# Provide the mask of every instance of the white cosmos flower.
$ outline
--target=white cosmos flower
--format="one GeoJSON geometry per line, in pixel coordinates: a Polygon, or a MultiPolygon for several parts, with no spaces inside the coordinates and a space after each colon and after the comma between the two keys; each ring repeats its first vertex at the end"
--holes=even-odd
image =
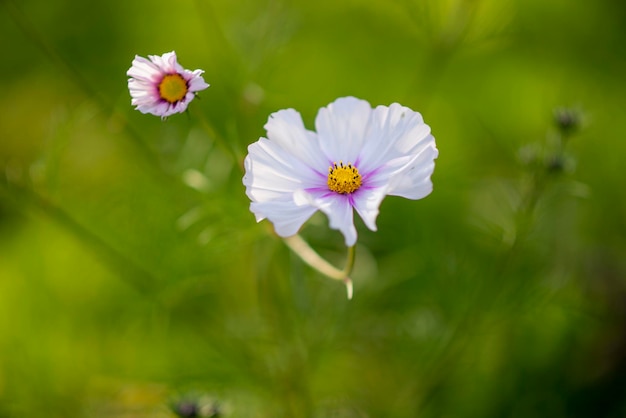
{"type": "Polygon", "coordinates": [[[353,219],[353,208],[359,214],[369,229],[376,230],[376,220],[382,200],[388,195],[400,196],[410,199],[421,199],[432,191],[431,175],[434,169],[434,159],[439,155],[434,139],[420,114],[396,103],[372,109],[368,102],[351,97],[341,98],[319,110],[315,122],[316,132],[305,129],[300,113],[292,109],[281,110],[271,115],[266,125],[267,138],[262,138],[248,147],[243,180],[247,195],[251,200],[250,210],[255,214],[257,222],[267,218],[272,222],[278,235],[285,237],[295,235],[306,220],[319,209],[328,216],[331,228],[339,230],[344,235],[346,246],[356,244],[357,234],[353,219]]]}
{"type": "Polygon", "coordinates": [[[128,86],[132,99],[131,104],[142,113],[150,113],[164,118],[170,115],[185,111],[189,103],[194,99],[196,92],[209,87],[201,75],[204,71],[199,69],[192,71],[184,69],[177,61],[176,53],[172,51],[161,56],[149,55],[147,59],[136,55],[131,67],[126,73],[129,77],[128,86]]]}

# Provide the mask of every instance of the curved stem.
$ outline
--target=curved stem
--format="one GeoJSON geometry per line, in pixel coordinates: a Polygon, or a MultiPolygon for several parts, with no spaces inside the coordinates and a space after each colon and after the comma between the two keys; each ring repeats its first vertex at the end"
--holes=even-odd
{"type": "Polygon", "coordinates": [[[300,235],[295,235],[290,237],[284,238],[286,245],[308,265],[331,279],[343,281],[346,286],[348,299],[352,299],[353,290],[352,281],[349,276],[351,274],[355,260],[355,246],[348,247],[348,251],[346,265],[341,271],[323,258],[314,250],[310,246],[300,235]]]}

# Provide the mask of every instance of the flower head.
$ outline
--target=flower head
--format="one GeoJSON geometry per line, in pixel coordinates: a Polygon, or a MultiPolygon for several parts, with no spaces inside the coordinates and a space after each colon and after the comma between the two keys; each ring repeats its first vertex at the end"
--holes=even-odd
{"type": "Polygon", "coordinates": [[[202,77],[203,70],[196,70],[192,71],[184,69],[177,61],[176,53],[172,51],[161,56],[149,55],[149,60],[136,55],[131,67],[126,73],[129,77],[128,84],[133,106],[142,113],[149,113],[164,118],[170,115],[183,112],[195,96],[196,92],[205,89],[209,86],[202,77]]]}
{"type": "Polygon", "coordinates": [[[243,182],[251,202],[250,208],[258,222],[266,218],[272,222],[278,235],[285,237],[295,235],[306,220],[319,209],[328,216],[331,228],[341,230],[347,246],[355,245],[357,234],[353,219],[354,208],[369,229],[376,230],[376,220],[382,200],[388,195],[401,196],[410,199],[421,199],[432,191],[431,175],[434,169],[434,159],[439,155],[434,139],[420,114],[396,103],[372,109],[368,102],[351,97],[341,98],[319,110],[315,123],[317,133],[306,129],[299,113],[292,109],[281,110],[271,115],[266,125],[267,138],[262,138],[248,147],[243,182]]]}

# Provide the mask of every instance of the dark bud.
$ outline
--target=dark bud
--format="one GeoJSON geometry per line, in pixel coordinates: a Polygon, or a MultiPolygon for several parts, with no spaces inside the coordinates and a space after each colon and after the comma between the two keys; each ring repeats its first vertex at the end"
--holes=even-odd
{"type": "Polygon", "coordinates": [[[553,155],[548,158],[546,162],[546,167],[548,171],[548,172],[556,174],[563,172],[565,168],[565,161],[563,157],[559,155],[553,155]]]}
{"type": "Polygon", "coordinates": [[[171,410],[180,418],[218,418],[222,416],[222,412],[218,403],[209,397],[195,394],[188,395],[176,401],[170,403],[171,410]]]}
{"type": "Polygon", "coordinates": [[[561,153],[557,153],[547,156],[545,163],[545,168],[548,173],[553,174],[558,174],[565,173],[570,174],[575,172],[576,166],[576,160],[567,154],[561,153]]]}
{"type": "Polygon", "coordinates": [[[199,412],[200,414],[200,409],[196,402],[190,401],[181,401],[173,406],[173,410],[179,417],[184,418],[195,418],[200,417],[199,412]]]}
{"type": "Polygon", "coordinates": [[[582,116],[581,112],[575,109],[569,108],[558,108],[553,111],[554,117],[554,121],[558,128],[563,134],[567,134],[571,133],[575,131],[580,127],[582,120],[582,116]]]}

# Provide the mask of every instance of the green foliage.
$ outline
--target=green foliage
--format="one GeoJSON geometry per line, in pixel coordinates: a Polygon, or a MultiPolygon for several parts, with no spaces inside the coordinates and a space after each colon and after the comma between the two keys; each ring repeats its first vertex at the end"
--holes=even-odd
{"type": "MultiPolygon", "coordinates": [[[[616,1],[418,0],[368,1],[220,0],[105,2],[1,0],[0,43],[6,59],[0,61],[0,385],[0,417],[160,417],[191,416],[248,417],[617,417],[626,415],[626,195],[624,191],[626,64],[622,56],[626,7],[616,1]],[[433,131],[439,150],[432,195],[418,202],[390,197],[383,202],[376,233],[359,224],[353,300],[346,300],[344,287],[311,270],[278,239],[267,222],[255,223],[241,180],[246,147],[264,134],[263,126],[270,112],[293,106],[311,127],[318,108],[344,95],[355,95],[375,105],[399,102],[421,112],[433,131]],[[164,121],[131,108],[125,74],[135,55],[161,54],[173,50],[186,68],[203,68],[210,87],[191,103],[189,114],[175,115],[164,121]]],[[[343,239],[320,214],[307,223],[301,234],[325,257],[340,266],[344,256],[343,239]]]]}

